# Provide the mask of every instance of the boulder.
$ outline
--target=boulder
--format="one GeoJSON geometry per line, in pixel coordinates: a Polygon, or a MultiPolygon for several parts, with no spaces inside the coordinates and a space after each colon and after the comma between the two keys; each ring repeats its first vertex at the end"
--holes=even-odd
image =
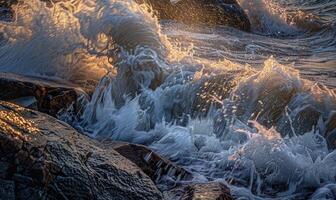
{"type": "Polygon", "coordinates": [[[230,190],[225,184],[218,182],[209,182],[207,183],[198,183],[189,185],[182,187],[178,187],[165,193],[165,197],[166,199],[177,200],[233,200],[233,198],[230,192],[230,190]]]}
{"type": "Polygon", "coordinates": [[[221,25],[229,26],[245,31],[250,31],[251,25],[247,16],[243,9],[239,5],[236,0],[181,0],[173,3],[169,0],[134,0],[138,3],[145,3],[149,5],[157,14],[160,19],[169,19],[181,21],[188,24],[194,24],[221,25]]]}
{"type": "Polygon", "coordinates": [[[80,105],[77,100],[81,97],[88,98],[87,94],[81,89],[77,86],[73,84],[64,81],[60,81],[43,78],[29,76],[25,76],[9,73],[0,73],[0,100],[11,101],[25,107],[31,108],[48,114],[53,116],[57,116],[62,111],[72,109],[76,114],[80,108],[80,105]]]}
{"type": "Polygon", "coordinates": [[[104,142],[105,147],[112,146],[114,150],[115,150],[122,155],[134,163],[146,173],[152,180],[157,181],[162,177],[166,175],[172,177],[175,181],[188,180],[192,180],[192,174],[184,169],[178,166],[166,159],[162,157],[147,147],[142,145],[128,143],[122,142],[115,142],[109,141],[111,142],[104,142]]]}
{"type": "Polygon", "coordinates": [[[54,118],[42,113],[24,108],[11,103],[0,101],[0,185],[5,187],[0,188],[0,195],[6,193],[9,199],[108,199],[112,199],[116,200],[120,199],[147,199],[151,200],[162,199],[162,194],[156,187],[152,181],[141,169],[112,149],[105,149],[100,146],[98,142],[78,133],[70,126],[54,118]]]}

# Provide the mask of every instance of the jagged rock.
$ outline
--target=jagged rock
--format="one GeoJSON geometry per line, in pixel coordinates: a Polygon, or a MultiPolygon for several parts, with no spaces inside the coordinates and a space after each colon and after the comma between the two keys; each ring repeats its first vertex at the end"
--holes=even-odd
{"type": "MultiPolygon", "coordinates": [[[[15,199],[112,199],[116,200],[121,199],[147,199],[151,200],[162,199],[162,196],[150,178],[144,173],[134,164],[112,149],[105,149],[100,146],[98,142],[76,132],[72,127],[45,114],[23,108],[17,105],[11,103],[0,101],[0,169],[4,179],[0,179],[0,185],[5,185],[11,191],[11,183],[15,182],[15,199]]],[[[0,187],[0,194],[3,194],[3,187],[0,187]]]]}
{"type": "Polygon", "coordinates": [[[175,200],[233,200],[233,198],[230,192],[230,190],[225,184],[218,182],[210,182],[208,183],[198,183],[189,185],[182,187],[178,187],[165,193],[165,197],[166,199],[175,200]]]}
{"type": "Polygon", "coordinates": [[[80,96],[88,98],[85,92],[77,86],[70,83],[51,80],[34,77],[18,75],[10,73],[0,73],[0,100],[11,101],[20,105],[40,111],[48,114],[54,116],[56,116],[60,111],[67,110],[71,107],[75,113],[78,112],[80,106],[77,101],[80,96]]]}
{"type": "Polygon", "coordinates": [[[169,19],[181,21],[188,24],[193,23],[201,23],[209,25],[222,25],[231,26],[245,31],[249,31],[251,27],[248,17],[244,11],[235,0],[181,0],[173,3],[169,0],[135,0],[136,2],[149,4],[154,10],[157,14],[160,19],[169,19]]]}
{"type": "Polygon", "coordinates": [[[134,163],[146,173],[152,180],[157,181],[163,176],[167,175],[173,177],[176,181],[185,180],[192,180],[192,174],[184,169],[174,164],[168,160],[160,156],[156,153],[145,146],[141,145],[122,142],[114,142],[110,141],[103,144],[106,146],[112,146],[114,150],[115,150],[122,155],[134,163]]]}

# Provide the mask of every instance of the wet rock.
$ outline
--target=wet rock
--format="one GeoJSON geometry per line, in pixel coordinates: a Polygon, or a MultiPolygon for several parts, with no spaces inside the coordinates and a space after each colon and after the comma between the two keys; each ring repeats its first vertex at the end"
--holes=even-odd
{"type": "Polygon", "coordinates": [[[4,179],[0,179],[0,195],[9,195],[10,199],[117,199],[147,199],[151,200],[162,199],[161,194],[152,181],[141,169],[114,150],[102,148],[97,141],[91,139],[76,132],[72,127],[45,114],[23,108],[14,104],[0,101],[0,167],[4,179]],[[15,183],[15,195],[12,191],[15,183]],[[8,188],[5,192],[3,188],[8,188]]]}
{"type": "Polygon", "coordinates": [[[336,112],[332,112],[327,122],[326,128],[326,132],[325,136],[328,143],[329,148],[334,149],[336,149],[336,112]]]}
{"type": "Polygon", "coordinates": [[[196,92],[197,97],[193,103],[193,115],[199,115],[203,113],[203,117],[207,114],[211,107],[212,106],[216,108],[221,108],[222,104],[222,101],[228,97],[234,88],[238,84],[235,80],[236,76],[240,73],[238,71],[234,71],[229,73],[221,74],[209,77],[202,80],[196,92]]]}
{"type": "Polygon", "coordinates": [[[319,120],[322,115],[322,113],[312,106],[306,106],[306,107],[296,113],[295,112],[295,116],[291,116],[291,120],[290,122],[287,115],[283,116],[281,120],[279,122],[277,127],[280,127],[278,131],[284,134],[281,136],[287,136],[283,133],[289,134],[289,136],[293,136],[294,132],[297,135],[302,135],[313,130],[313,128],[317,126],[319,120]]]}
{"type": "Polygon", "coordinates": [[[178,181],[183,180],[192,180],[192,174],[184,169],[174,164],[168,160],[160,156],[156,153],[149,149],[149,148],[142,145],[133,144],[121,142],[105,142],[104,145],[107,146],[112,146],[114,150],[115,150],[122,155],[134,163],[146,173],[152,180],[157,181],[163,176],[167,175],[173,178],[178,181]]]}
{"type": "Polygon", "coordinates": [[[14,14],[13,9],[11,7],[12,5],[17,3],[19,1],[15,0],[0,0],[0,21],[6,21],[8,22],[13,20],[14,14]]]}
{"type": "Polygon", "coordinates": [[[0,199],[3,200],[15,200],[15,194],[14,190],[15,186],[13,181],[4,180],[0,179],[0,199]]]}
{"type": "Polygon", "coordinates": [[[77,113],[80,107],[77,101],[79,97],[89,98],[88,97],[85,92],[77,86],[70,83],[53,80],[49,80],[44,78],[40,78],[27,76],[23,76],[10,73],[0,73],[0,100],[11,101],[18,104],[28,108],[35,109],[53,116],[57,116],[61,111],[69,110],[71,108],[73,112],[77,113]]]}
{"type": "Polygon", "coordinates": [[[244,11],[235,0],[181,0],[173,3],[169,0],[136,0],[136,2],[141,3],[146,3],[150,5],[157,13],[158,17],[162,19],[169,19],[181,21],[188,24],[195,24],[200,23],[210,25],[220,25],[231,26],[245,31],[249,31],[251,26],[248,17],[244,11]]]}
{"type": "Polygon", "coordinates": [[[218,182],[211,182],[207,183],[199,183],[190,185],[183,187],[179,187],[172,190],[164,194],[167,199],[176,200],[233,200],[233,198],[231,194],[230,195],[230,190],[225,184],[218,182]]]}
{"type": "Polygon", "coordinates": [[[9,8],[4,7],[0,7],[0,21],[6,21],[8,22],[12,20],[13,18],[13,11],[9,8]]]}

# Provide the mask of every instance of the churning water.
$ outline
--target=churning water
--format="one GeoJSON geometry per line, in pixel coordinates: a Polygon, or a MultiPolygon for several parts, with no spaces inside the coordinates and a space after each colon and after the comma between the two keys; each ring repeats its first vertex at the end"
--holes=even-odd
{"type": "Polygon", "coordinates": [[[15,22],[1,22],[0,71],[5,71],[40,76],[52,76],[81,83],[90,80],[100,80],[91,100],[85,103],[83,111],[73,125],[92,137],[127,141],[146,145],[194,173],[194,182],[204,182],[214,180],[226,182],[237,199],[334,199],[336,195],[336,139],[336,42],[336,2],[332,0],[289,0],[240,0],[240,4],[246,11],[252,23],[252,33],[247,33],[228,27],[187,26],[175,21],[158,21],[146,6],[140,6],[130,0],[74,0],[47,6],[37,0],[29,0],[15,7],[15,22]]]}

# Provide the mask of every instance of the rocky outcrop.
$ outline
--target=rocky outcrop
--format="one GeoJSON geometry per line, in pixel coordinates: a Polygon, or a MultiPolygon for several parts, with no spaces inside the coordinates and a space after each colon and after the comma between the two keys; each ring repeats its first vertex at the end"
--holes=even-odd
{"type": "Polygon", "coordinates": [[[65,111],[71,109],[76,113],[80,110],[80,105],[77,101],[80,97],[87,98],[86,94],[83,90],[76,86],[70,83],[63,81],[50,80],[43,78],[24,76],[8,73],[0,73],[0,100],[9,101],[16,103],[25,107],[31,108],[48,114],[53,116],[57,116],[61,111],[65,111]]]}
{"type": "Polygon", "coordinates": [[[173,3],[169,0],[135,0],[136,2],[141,3],[145,3],[151,6],[157,14],[160,19],[169,19],[181,21],[188,24],[195,24],[200,23],[210,25],[222,25],[234,27],[245,31],[249,31],[251,27],[248,17],[244,11],[235,0],[181,0],[173,3]]]}
{"type": "Polygon", "coordinates": [[[198,183],[189,185],[182,187],[178,187],[165,193],[165,197],[166,199],[175,200],[233,200],[233,198],[231,194],[230,195],[230,190],[225,184],[218,182],[211,182],[207,183],[198,183]]]}
{"type": "Polygon", "coordinates": [[[105,149],[95,141],[78,133],[71,127],[45,114],[23,108],[14,104],[0,101],[0,196],[9,199],[116,199],[147,199],[151,200],[162,199],[161,194],[152,181],[141,169],[112,149],[105,149]]]}
{"type": "Polygon", "coordinates": [[[107,147],[111,147],[119,153],[134,163],[140,168],[154,181],[158,181],[162,177],[167,175],[173,178],[177,181],[186,180],[192,180],[192,174],[184,169],[167,160],[148,148],[142,145],[128,143],[122,142],[116,142],[110,141],[102,143],[107,147]]]}

